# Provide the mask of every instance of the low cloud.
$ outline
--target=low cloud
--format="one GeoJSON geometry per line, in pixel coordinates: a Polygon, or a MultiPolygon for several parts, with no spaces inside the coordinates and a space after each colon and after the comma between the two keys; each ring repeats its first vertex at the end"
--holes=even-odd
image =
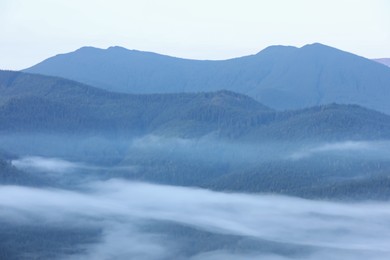
{"type": "Polygon", "coordinates": [[[324,143],[315,145],[307,146],[301,149],[290,154],[288,158],[292,160],[297,160],[301,159],[306,158],[320,154],[328,154],[351,155],[365,155],[366,157],[389,158],[390,156],[390,141],[343,141],[345,142],[324,143]]]}
{"type": "Polygon", "coordinates": [[[37,156],[27,156],[21,158],[12,160],[11,164],[17,168],[23,170],[42,172],[51,173],[55,173],[59,174],[76,172],[81,171],[85,171],[108,170],[112,171],[119,170],[126,170],[133,171],[137,169],[137,167],[131,165],[127,166],[111,167],[105,167],[88,164],[80,162],[73,162],[58,158],[43,157],[37,156]]]}
{"type": "Polygon", "coordinates": [[[87,165],[72,162],[57,158],[48,158],[36,156],[30,156],[17,159],[11,161],[12,165],[20,169],[25,170],[41,171],[48,172],[62,173],[66,172],[70,172],[81,168],[85,168],[87,165]]]}
{"type": "MultiPolygon", "coordinates": [[[[101,227],[104,231],[99,243],[85,246],[86,252],[81,255],[71,257],[83,259],[109,258],[120,259],[164,259],[175,258],[180,252],[180,242],[167,234],[142,230],[143,223],[172,223],[222,235],[233,235],[261,241],[271,241],[282,245],[287,244],[312,248],[298,259],[383,259],[390,254],[390,226],[388,221],[390,217],[390,202],[342,203],[308,200],[290,197],[263,195],[231,194],[198,189],[129,182],[121,180],[111,180],[85,184],[82,190],[75,191],[56,189],[42,189],[17,186],[0,186],[0,217],[1,221],[16,225],[36,224],[37,220],[45,225],[56,225],[60,226],[75,225],[81,228],[91,225],[101,227]]],[[[227,248],[214,251],[200,252],[190,257],[197,259],[234,259],[250,259],[256,256],[265,257],[265,253],[254,248],[252,252],[230,252],[227,248]]],[[[267,253],[266,259],[292,259],[296,256],[267,253]]]]}
{"type": "Polygon", "coordinates": [[[158,154],[181,157],[191,157],[192,160],[240,163],[257,163],[261,161],[266,161],[278,159],[282,159],[287,149],[291,149],[290,145],[280,142],[261,143],[239,142],[230,141],[218,139],[211,135],[207,135],[200,138],[191,139],[172,137],[167,137],[152,135],[147,135],[142,137],[133,139],[129,149],[144,152],[154,152],[158,154]]]}

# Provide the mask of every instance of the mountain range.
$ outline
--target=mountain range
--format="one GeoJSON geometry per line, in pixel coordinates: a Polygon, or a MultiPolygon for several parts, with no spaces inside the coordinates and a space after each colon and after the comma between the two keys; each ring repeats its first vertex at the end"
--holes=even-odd
{"type": "Polygon", "coordinates": [[[17,183],[66,186],[90,178],[124,178],[175,185],[195,186],[219,190],[278,193],[311,198],[386,199],[390,196],[387,186],[389,166],[385,147],[390,137],[390,117],[387,113],[388,76],[389,68],[373,61],[315,43],[301,48],[277,46],[270,47],[255,55],[224,61],[194,61],[114,47],[104,50],[87,47],[70,54],[56,56],[28,70],[33,72],[0,71],[0,148],[20,160],[31,155],[60,158],[100,165],[95,167],[81,164],[82,171],[93,171],[87,176],[74,174],[72,178],[47,179],[35,174],[28,175],[12,166],[10,156],[0,155],[0,165],[4,172],[3,183],[17,183]],[[61,75],[50,76],[34,69],[59,70],[61,75]],[[85,78],[76,82],[70,74],[85,78]],[[313,97],[319,93],[323,96],[314,102],[313,97]],[[122,85],[124,74],[128,83],[122,85]],[[138,169],[129,171],[129,165],[138,169]]]}
{"type": "Polygon", "coordinates": [[[127,94],[110,92],[62,78],[10,71],[0,71],[0,148],[10,153],[0,153],[0,182],[30,185],[58,185],[62,187],[73,181],[84,181],[85,175],[92,179],[93,173],[72,176],[64,179],[60,177],[52,184],[52,177],[40,174],[23,173],[11,165],[12,158],[32,155],[66,158],[70,160],[98,163],[104,167],[80,166],[83,171],[98,171],[96,178],[123,178],[177,185],[197,186],[219,190],[279,193],[307,197],[334,198],[361,198],[387,199],[390,195],[387,188],[389,164],[380,147],[387,144],[377,140],[390,140],[390,116],[355,105],[331,104],[290,111],[276,111],[247,96],[228,91],[164,94],[127,94]],[[129,170],[129,165],[136,165],[138,170],[129,170]],[[368,150],[372,155],[364,157],[368,150]]]}
{"type": "Polygon", "coordinates": [[[292,111],[278,112],[245,95],[228,91],[164,94],[125,94],[110,92],[73,81],[61,78],[8,71],[0,71],[0,130],[6,132],[59,132],[74,133],[95,132],[102,133],[107,132],[120,134],[160,134],[187,137],[216,133],[224,137],[256,140],[283,139],[309,139],[332,140],[345,138],[356,139],[367,139],[390,138],[390,116],[355,105],[344,105],[332,104],[292,111]]]}
{"type": "Polygon", "coordinates": [[[137,94],[219,91],[223,89],[247,95],[265,105],[278,110],[297,109],[333,103],[346,104],[355,104],[390,114],[390,68],[371,60],[321,44],[315,43],[298,48],[289,46],[271,46],[254,55],[219,61],[182,59],[153,53],[130,50],[120,47],[111,47],[107,49],[101,49],[90,47],[84,47],[73,52],[54,56],[23,71],[27,72],[62,77],[74,80],[110,91],[137,94]]]}

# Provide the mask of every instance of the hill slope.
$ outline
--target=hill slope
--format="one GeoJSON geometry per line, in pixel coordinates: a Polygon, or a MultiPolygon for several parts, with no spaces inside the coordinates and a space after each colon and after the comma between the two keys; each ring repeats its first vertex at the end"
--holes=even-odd
{"type": "Polygon", "coordinates": [[[82,132],[139,133],[145,134],[152,133],[183,136],[199,136],[214,132],[228,138],[267,139],[305,139],[310,138],[329,140],[346,138],[357,139],[374,139],[390,137],[390,116],[357,106],[336,104],[288,112],[276,112],[246,96],[227,91],[221,91],[209,93],[195,93],[138,95],[113,93],[68,80],[19,72],[0,71],[0,130],[7,132],[20,132],[43,131],[78,133],[82,132]]]}
{"type": "Polygon", "coordinates": [[[0,71],[0,130],[7,131],[61,131],[78,133],[83,131],[106,132],[136,132],[167,131],[173,134],[194,135],[202,135],[221,128],[232,129],[240,126],[262,115],[274,111],[246,96],[227,91],[221,91],[209,93],[199,93],[157,94],[145,95],[123,94],[109,92],[69,80],[18,72],[0,71]]]}
{"type": "Polygon", "coordinates": [[[224,89],[248,95],[266,105],[278,109],[295,109],[331,103],[350,104],[356,104],[384,112],[390,113],[390,106],[388,101],[390,97],[390,69],[376,62],[320,44],[312,44],[300,48],[281,46],[272,46],[267,48],[255,55],[220,61],[205,61],[182,59],[146,52],[125,49],[120,47],[111,47],[105,50],[89,47],[84,47],[74,52],[55,56],[25,70],[27,72],[64,77],[75,80],[107,90],[128,93],[160,93],[214,91],[224,89]]]}
{"type": "Polygon", "coordinates": [[[44,175],[40,172],[29,174],[17,170],[12,166],[9,155],[0,152],[0,183],[38,185],[76,185],[90,178],[123,178],[177,185],[199,186],[219,190],[254,192],[268,192],[308,197],[333,198],[386,199],[390,197],[388,175],[390,167],[388,160],[388,141],[390,137],[390,116],[358,106],[333,104],[292,111],[278,112],[268,108],[246,96],[227,91],[201,93],[137,95],[113,93],[68,80],[52,77],[16,72],[0,71],[0,148],[17,155],[20,161],[33,155],[41,158],[40,165],[53,165],[53,158],[63,158],[65,165],[71,165],[69,175],[44,175]]]}

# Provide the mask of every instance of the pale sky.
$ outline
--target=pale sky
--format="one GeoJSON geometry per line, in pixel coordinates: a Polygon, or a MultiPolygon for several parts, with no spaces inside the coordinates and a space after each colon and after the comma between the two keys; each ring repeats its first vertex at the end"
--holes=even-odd
{"type": "Polygon", "coordinates": [[[309,43],[318,42],[325,44],[369,58],[390,57],[390,0],[168,0],[0,0],[0,69],[11,69],[16,70],[26,68],[54,55],[73,51],[83,46],[93,46],[103,48],[111,46],[122,46],[126,48],[155,52],[180,57],[198,59],[223,59],[247,55],[256,53],[270,45],[291,45],[299,47],[309,43]]]}

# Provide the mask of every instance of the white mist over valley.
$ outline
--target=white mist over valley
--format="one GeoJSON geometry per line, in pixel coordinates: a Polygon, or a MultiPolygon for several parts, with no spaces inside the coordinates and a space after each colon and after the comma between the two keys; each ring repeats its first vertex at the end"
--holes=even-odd
{"type": "Polygon", "coordinates": [[[151,1],[0,0],[0,260],[128,260],[234,260],[249,259],[284,260],[390,260],[390,15],[390,1],[316,0],[231,1],[179,0],[151,1]]]}

